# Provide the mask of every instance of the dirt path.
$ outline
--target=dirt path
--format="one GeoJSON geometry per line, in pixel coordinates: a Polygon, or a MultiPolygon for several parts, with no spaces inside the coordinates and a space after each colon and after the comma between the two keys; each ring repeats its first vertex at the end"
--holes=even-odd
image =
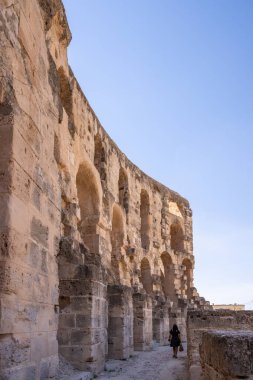
{"type": "Polygon", "coordinates": [[[135,352],[130,359],[125,361],[115,360],[109,360],[106,364],[106,370],[97,378],[100,380],[112,379],[117,380],[130,380],[128,379],[137,380],[187,380],[186,367],[186,347],[183,353],[179,353],[178,359],[173,359],[172,356],[171,348],[167,346],[163,347],[155,347],[151,352],[135,352]]]}

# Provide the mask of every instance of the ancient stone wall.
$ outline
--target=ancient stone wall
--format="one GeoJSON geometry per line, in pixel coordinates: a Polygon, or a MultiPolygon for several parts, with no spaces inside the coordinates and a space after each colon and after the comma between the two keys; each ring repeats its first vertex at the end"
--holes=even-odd
{"type": "MultiPolygon", "coordinates": [[[[234,343],[236,343],[236,338],[235,338],[240,331],[253,331],[253,312],[251,311],[214,310],[199,310],[197,311],[188,311],[187,318],[187,329],[188,357],[191,380],[197,380],[201,378],[202,368],[204,368],[206,360],[205,357],[212,355],[214,351],[220,352],[217,345],[220,338],[216,340],[215,336],[220,337],[220,334],[230,337],[227,342],[231,342],[235,339],[234,343]],[[201,367],[200,350],[202,344],[202,365],[201,367]],[[213,347],[208,347],[208,343],[212,343],[213,347]]],[[[236,351],[238,355],[238,358],[243,356],[243,351],[238,344],[236,351]]],[[[233,356],[233,350],[231,345],[226,343],[227,347],[226,352],[230,355],[229,350],[233,356]]],[[[210,380],[217,379],[214,377],[210,377],[210,380]]],[[[224,378],[217,377],[219,380],[224,378]]],[[[214,357],[217,357],[216,353],[214,357]]],[[[208,362],[206,364],[208,367],[208,362]]],[[[222,363],[220,365],[222,368],[222,363]]]]}
{"type": "Polygon", "coordinates": [[[0,370],[2,379],[43,379],[55,377],[58,364],[59,353],[77,368],[98,372],[103,368],[106,357],[127,358],[134,349],[150,349],[153,337],[163,344],[167,341],[171,323],[178,322],[184,335],[186,308],[206,305],[193,288],[192,213],[187,200],[149,177],[128,160],[103,129],[78,84],[68,64],[67,49],[71,36],[61,0],[0,0],[0,199],[0,292],[1,296],[0,331],[0,370]]]}
{"type": "Polygon", "coordinates": [[[211,331],[203,333],[201,347],[200,345],[201,360],[203,371],[203,380],[221,380],[244,379],[253,380],[253,331],[238,331],[211,331]]]}

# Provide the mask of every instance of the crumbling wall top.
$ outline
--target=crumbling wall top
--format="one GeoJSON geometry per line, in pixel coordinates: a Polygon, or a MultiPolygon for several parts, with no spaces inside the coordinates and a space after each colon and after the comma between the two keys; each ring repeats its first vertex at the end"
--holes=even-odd
{"type": "Polygon", "coordinates": [[[55,18],[57,18],[59,29],[59,40],[65,43],[67,47],[68,46],[72,38],[72,36],[67,19],[65,9],[63,4],[61,0],[39,0],[39,4],[41,8],[44,22],[45,29],[46,31],[50,29],[55,18]]]}

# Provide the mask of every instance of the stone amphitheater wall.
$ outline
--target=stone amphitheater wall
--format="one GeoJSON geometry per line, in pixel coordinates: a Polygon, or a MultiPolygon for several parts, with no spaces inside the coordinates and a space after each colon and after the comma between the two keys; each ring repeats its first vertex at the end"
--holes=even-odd
{"type": "Polygon", "coordinates": [[[0,204],[0,311],[0,372],[3,379],[40,379],[55,378],[60,354],[77,368],[100,372],[107,357],[128,358],[133,349],[146,350],[151,348],[153,339],[166,345],[171,324],[177,321],[185,337],[185,319],[187,306],[204,304],[193,287],[194,262],[192,240],[192,214],[188,201],[143,173],[120,150],[104,130],[82,91],[68,63],[67,50],[71,37],[63,5],[60,0],[0,0],[0,204]]]}

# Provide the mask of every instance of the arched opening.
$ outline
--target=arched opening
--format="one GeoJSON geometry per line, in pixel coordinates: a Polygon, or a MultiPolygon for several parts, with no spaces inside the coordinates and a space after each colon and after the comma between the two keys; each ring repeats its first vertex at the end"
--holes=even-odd
{"type": "Polygon", "coordinates": [[[192,296],[192,283],[193,269],[192,262],[188,259],[184,259],[182,263],[183,267],[184,265],[183,273],[184,285],[184,289],[186,289],[185,294],[186,294],[188,299],[190,299],[192,296]]]}
{"type": "Polygon", "coordinates": [[[172,224],[170,228],[170,233],[171,249],[178,252],[183,252],[184,248],[184,236],[182,228],[179,223],[175,224],[172,224]]]}
{"type": "Polygon", "coordinates": [[[150,207],[149,196],[146,190],[142,190],[141,192],[140,207],[141,227],[141,244],[143,249],[149,250],[150,244],[151,220],[150,222],[150,207]]]}
{"type": "Polygon", "coordinates": [[[106,180],[106,154],[101,138],[101,136],[97,133],[94,140],[95,147],[94,156],[94,164],[100,175],[101,180],[104,181],[106,180]]]}
{"type": "MultiPolygon", "coordinates": [[[[107,315],[104,313],[107,303],[104,290],[106,282],[106,277],[102,266],[99,248],[99,239],[97,239],[97,233],[101,207],[102,193],[99,180],[98,175],[92,164],[88,162],[84,162],[79,167],[76,177],[77,194],[80,208],[80,220],[78,227],[82,241],[77,242],[75,229],[73,235],[67,234],[61,237],[57,258],[58,264],[59,290],[59,310],[58,341],[59,353],[76,368],[82,370],[97,366],[101,358],[101,353],[105,348],[105,344],[103,340],[95,341],[93,336],[102,336],[107,320],[107,315]],[[92,328],[86,329],[84,338],[84,321],[91,321],[98,318],[102,323],[92,325],[92,328]],[[97,297],[98,293],[101,295],[98,304],[97,297]]],[[[64,204],[62,210],[63,224],[66,222],[73,226],[73,210],[75,211],[77,205],[69,202],[68,209],[64,211],[64,204]]]]}
{"type": "Polygon", "coordinates": [[[128,270],[127,264],[123,255],[124,251],[123,246],[125,233],[124,218],[122,209],[118,204],[114,204],[112,212],[112,220],[111,243],[112,247],[111,258],[112,280],[107,289],[108,307],[108,357],[116,359],[127,359],[132,352],[133,348],[133,316],[132,293],[130,286],[130,276],[128,270]],[[120,284],[125,286],[117,286],[120,284]]]}
{"type": "Polygon", "coordinates": [[[112,248],[111,257],[111,261],[112,271],[114,275],[116,282],[120,282],[120,268],[121,252],[124,240],[124,224],[123,217],[121,209],[118,205],[114,205],[113,207],[112,220],[111,242],[112,248]]]}
{"type": "Polygon", "coordinates": [[[119,203],[126,213],[127,214],[129,210],[129,194],[128,183],[128,179],[126,171],[122,168],[120,168],[119,175],[118,185],[119,195],[119,203]]]}
{"type": "Polygon", "coordinates": [[[175,277],[172,260],[170,256],[167,252],[165,252],[161,255],[161,259],[163,264],[163,272],[161,278],[162,287],[164,294],[172,300],[174,299],[176,295],[175,290],[175,286],[174,281],[175,277]]]}
{"type": "Polygon", "coordinates": [[[153,289],[152,281],[151,270],[150,265],[148,259],[144,258],[141,262],[141,280],[143,287],[148,294],[152,293],[153,289]]]}
{"type": "Polygon", "coordinates": [[[88,163],[82,163],[79,168],[77,173],[76,180],[77,192],[80,210],[80,215],[81,219],[78,226],[79,231],[83,242],[87,245],[89,249],[93,250],[93,238],[96,233],[96,227],[100,217],[101,198],[98,187],[96,178],[94,173],[91,167],[88,163]]]}

